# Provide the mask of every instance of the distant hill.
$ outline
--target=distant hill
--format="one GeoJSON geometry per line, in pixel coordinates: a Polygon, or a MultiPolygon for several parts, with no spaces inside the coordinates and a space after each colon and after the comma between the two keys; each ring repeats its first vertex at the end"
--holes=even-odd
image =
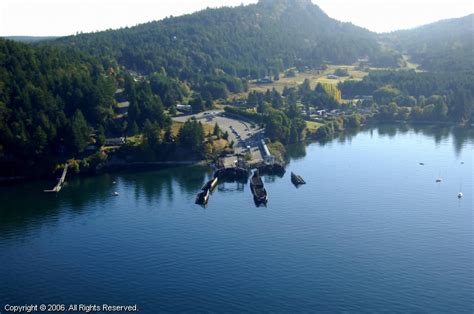
{"type": "Polygon", "coordinates": [[[382,35],[382,39],[391,45],[397,50],[405,53],[411,56],[412,60],[421,65],[423,69],[433,71],[440,71],[455,72],[469,70],[473,71],[474,49],[474,13],[465,17],[445,20],[419,27],[414,29],[398,31],[382,35]]]}
{"type": "Polygon", "coordinates": [[[352,63],[361,58],[369,58],[372,64],[388,66],[398,65],[397,55],[384,50],[378,42],[377,35],[367,30],[348,23],[342,23],[331,18],[309,0],[260,0],[258,4],[231,8],[208,9],[192,14],[144,24],[133,27],[68,37],[57,39],[54,43],[60,45],[73,46],[97,56],[114,57],[118,62],[130,69],[145,73],[156,72],[163,66],[168,73],[183,80],[192,80],[197,73],[211,73],[218,68],[233,76],[254,78],[275,74],[288,67],[299,66],[317,67],[324,63],[352,63]]]}
{"type": "Polygon", "coordinates": [[[29,43],[33,43],[42,41],[51,40],[58,38],[59,37],[53,36],[4,36],[3,38],[19,42],[29,43]]]}

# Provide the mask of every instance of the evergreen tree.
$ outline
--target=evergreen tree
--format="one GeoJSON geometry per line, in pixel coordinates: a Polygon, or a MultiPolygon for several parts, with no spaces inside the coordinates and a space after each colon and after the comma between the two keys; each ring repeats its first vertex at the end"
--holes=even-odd
{"type": "Polygon", "coordinates": [[[221,131],[218,124],[216,123],[215,123],[213,131],[213,135],[219,138],[221,133],[221,131]]]}
{"type": "Polygon", "coordinates": [[[158,151],[161,144],[162,143],[161,132],[160,126],[156,123],[152,123],[151,121],[147,119],[144,124],[144,132],[143,130],[146,145],[152,150],[156,152],[158,151]]]}
{"type": "Polygon", "coordinates": [[[75,151],[82,152],[89,142],[90,134],[90,130],[85,119],[83,114],[82,114],[81,110],[77,109],[72,118],[71,126],[72,136],[72,146],[75,151]]]}
{"type": "Polygon", "coordinates": [[[44,131],[41,127],[42,126],[37,126],[35,130],[32,138],[32,142],[33,148],[36,154],[41,154],[44,150],[46,147],[48,140],[47,134],[44,131]]]}
{"type": "Polygon", "coordinates": [[[195,119],[190,119],[184,123],[180,130],[178,138],[179,146],[183,149],[189,151],[194,154],[198,156],[203,156],[204,130],[202,124],[195,119]]]}
{"type": "Polygon", "coordinates": [[[97,131],[97,135],[96,142],[97,146],[100,147],[104,145],[106,141],[105,130],[103,126],[99,126],[97,131]]]}

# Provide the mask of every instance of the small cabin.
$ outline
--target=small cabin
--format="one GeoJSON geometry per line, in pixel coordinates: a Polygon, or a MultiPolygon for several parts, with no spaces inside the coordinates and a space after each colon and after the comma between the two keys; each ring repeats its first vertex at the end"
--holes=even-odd
{"type": "Polygon", "coordinates": [[[130,105],[130,102],[128,101],[118,102],[116,109],[116,113],[120,115],[124,115],[128,114],[129,109],[130,105]]]}
{"type": "Polygon", "coordinates": [[[190,112],[192,111],[192,107],[189,105],[178,104],[177,106],[176,104],[176,108],[178,111],[185,112],[190,112]]]}
{"type": "Polygon", "coordinates": [[[232,104],[232,105],[236,106],[243,107],[247,106],[247,101],[245,100],[234,100],[232,104]]]}
{"type": "Polygon", "coordinates": [[[120,146],[125,144],[125,139],[124,137],[121,137],[117,138],[107,138],[105,142],[105,146],[120,146]]]}
{"type": "Polygon", "coordinates": [[[257,83],[258,84],[269,84],[273,83],[273,81],[269,76],[265,76],[264,78],[258,80],[257,83]]]}

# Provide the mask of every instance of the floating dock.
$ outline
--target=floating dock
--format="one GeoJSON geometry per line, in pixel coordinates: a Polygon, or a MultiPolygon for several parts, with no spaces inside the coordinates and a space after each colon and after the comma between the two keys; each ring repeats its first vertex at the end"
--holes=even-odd
{"type": "Polygon", "coordinates": [[[282,165],[278,163],[270,163],[272,164],[267,164],[260,166],[257,168],[260,174],[264,175],[268,174],[269,175],[276,175],[280,177],[283,177],[286,171],[283,165],[282,165]]]}
{"type": "Polygon", "coordinates": [[[238,167],[232,167],[230,168],[222,168],[216,171],[215,176],[216,177],[220,179],[223,178],[238,179],[242,179],[247,180],[249,173],[247,169],[238,167]]]}

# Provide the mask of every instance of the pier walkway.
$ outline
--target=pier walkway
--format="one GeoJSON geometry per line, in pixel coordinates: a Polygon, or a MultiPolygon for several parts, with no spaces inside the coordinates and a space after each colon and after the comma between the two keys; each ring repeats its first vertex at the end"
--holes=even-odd
{"type": "Polygon", "coordinates": [[[68,165],[66,163],[65,169],[64,167],[63,172],[61,176],[58,181],[57,185],[51,190],[44,190],[45,193],[58,193],[60,192],[65,181],[68,169],[68,165]]]}

